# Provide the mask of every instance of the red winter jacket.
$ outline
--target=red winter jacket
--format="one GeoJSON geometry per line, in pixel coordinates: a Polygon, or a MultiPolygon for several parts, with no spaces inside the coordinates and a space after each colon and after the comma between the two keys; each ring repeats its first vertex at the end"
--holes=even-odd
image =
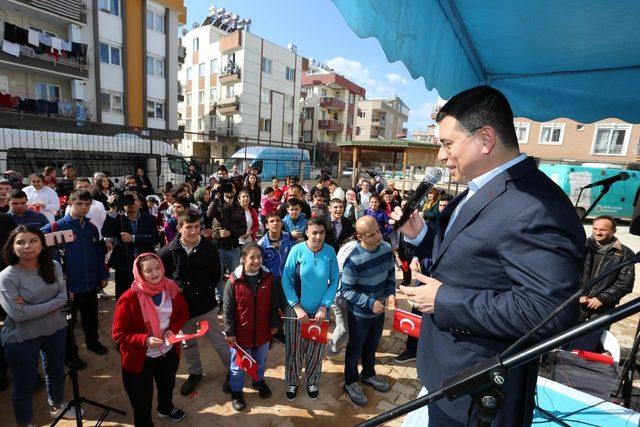
{"type": "Polygon", "coordinates": [[[251,234],[253,241],[257,241],[257,234],[260,229],[260,223],[258,214],[256,210],[252,208],[249,208],[250,210],[251,215],[252,219],[252,229],[246,231],[251,234]]]}
{"type": "MultiPolygon", "coordinates": [[[[142,371],[145,362],[147,347],[145,342],[150,333],[145,326],[140,305],[136,294],[130,288],[121,296],[116,305],[113,323],[112,336],[115,342],[120,346],[122,369],[133,373],[138,373],[142,371]]],[[[169,329],[177,334],[189,318],[188,307],[182,295],[179,291],[172,300],[172,313],[170,319],[169,329]]],[[[173,346],[179,355],[179,342],[173,346]]]]}
{"type": "Polygon", "coordinates": [[[241,347],[250,348],[256,348],[270,341],[271,337],[272,295],[272,282],[273,276],[268,272],[263,270],[262,275],[255,293],[245,279],[244,272],[237,277],[240,271],[236,270],[229,277],[229,281],[233,287],[233,291],[235,303],[234,321],[236,341],[241,347]]]}

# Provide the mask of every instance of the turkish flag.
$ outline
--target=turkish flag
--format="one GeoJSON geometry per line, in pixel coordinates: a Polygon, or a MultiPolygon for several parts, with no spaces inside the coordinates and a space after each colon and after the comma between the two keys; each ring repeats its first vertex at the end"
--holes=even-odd
{"type": "Polygon", "coordinates": [[[257,373],[258,369],[257,363],[243,348],[236,344],[236,356],[235,361],[237,366],[238,366],[250,376],[256,382],[260,381],[257,373]]]}
{"type": "Polygon", "coordinates": [[[421,316],[399,309],[395,310],[393,327],[396,331],[418,338],[419,336],[421,324],[421,316]]]}
{"type": "Polygon", "coordinates": [[[318,342],[322,344],[327,344],[328,340],[327,336],[328,332],[329,321],[324,320],[321,325],[317,325],[312,321],[301,325],[301,335],[303,339],[305,339],[318,342]]]}

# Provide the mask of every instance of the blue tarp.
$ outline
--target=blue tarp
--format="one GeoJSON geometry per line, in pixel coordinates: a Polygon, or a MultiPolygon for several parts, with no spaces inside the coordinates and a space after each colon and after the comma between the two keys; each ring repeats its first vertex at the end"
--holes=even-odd
{"type": "Polygon", "coordinates": [[[423,77],[428,89],[437,89],[440,96],[446,99],[465,89],[482,84],[493,86],[506,93],[516,116],[542,121],[563,117],[586,123],[608,118],[618,118],[630,123],[640,123],[640,0],[502,0],[332,0],[350,26],[359,37],[377,37],[390,63],[401,60],[414,78],[423,77]]]}

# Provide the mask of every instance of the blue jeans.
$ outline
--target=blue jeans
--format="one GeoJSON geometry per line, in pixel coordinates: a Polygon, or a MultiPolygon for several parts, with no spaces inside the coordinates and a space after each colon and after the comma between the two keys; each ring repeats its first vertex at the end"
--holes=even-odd
{"type": "Polygon", "coordinates": [[[41,357],[44,372],[49,404],[56,406],[63,402],[65,382],[64,362],[65,358],[66,336],[66,328],[62,328],[50,336],[43,336],[24,341],[20,343],[9,343],[4,346],[5,355],[14,379],[13,404],[15,418],[18,424],[26,424],[31,422],[33,418],[32,394],[36,384],[38,358],[41,357]]]}
{"type": "Polygon", "coordinates": [[[384,325],[385,315],[383,314],[373,318],[363,318],[355,316],[350,310],[348,313],[348,333],[349,339],[346,350],[345,359],[345,384],[348,385],[358,381],[358,362],[362,359],[362,378],[368,378],[375,375],[375,353],[381,338],[384,325]]]}
{"type": "Polygon", "coordinates": [[[236,269],[239,264],[240,258],[241,249],[239,247],[232,249],[219,249],[219,255],[221,267],[221,275],[220,280],[217,286],[215,291],[218,302],[221,307],[224,291],[224,287],[226,282],[224,278],[225,274],[225,270],[230,274],[236,269]]]}
{"type": "MultiPolygon", "coordinates": [[[[231,358],[230,365],[230,384],[232,392],[242,392],[244,385],[244,372],[241,367],[236,364],[236,353],[237,351],[235,347],[230,347],[231,358]]],[[[270,343],[268,342],[256,348],[250,348],[242,347],[257,362],[258,366],[257,374],[260,381],[264,380],[265,365],[270,343]]]]}

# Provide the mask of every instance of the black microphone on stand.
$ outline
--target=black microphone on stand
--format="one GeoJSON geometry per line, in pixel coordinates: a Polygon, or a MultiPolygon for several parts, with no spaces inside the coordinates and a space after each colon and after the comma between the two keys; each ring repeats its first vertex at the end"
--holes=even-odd
{"type": "Polygon", "coordinates": [[[393,228],[397,229],[405,223],[411,215],[415,209],[419,209],[422,201],[432,187],[441,180],[443,173],[440,168],[433,168],[426,172],[424,178],[415,191],[410,197],[403,210],[402,218],[394,223],[393,228]]]}
{"type": "Polygon", "coordinates": [[[582,188],[585,189],[591,188],[597,186],[604,185],[602,186],[610,185],[616,182],[628,180],[630,177],[629,173],[625,172],[621,172],[618,174],[613,176],[587,185],[582,188]]]}

